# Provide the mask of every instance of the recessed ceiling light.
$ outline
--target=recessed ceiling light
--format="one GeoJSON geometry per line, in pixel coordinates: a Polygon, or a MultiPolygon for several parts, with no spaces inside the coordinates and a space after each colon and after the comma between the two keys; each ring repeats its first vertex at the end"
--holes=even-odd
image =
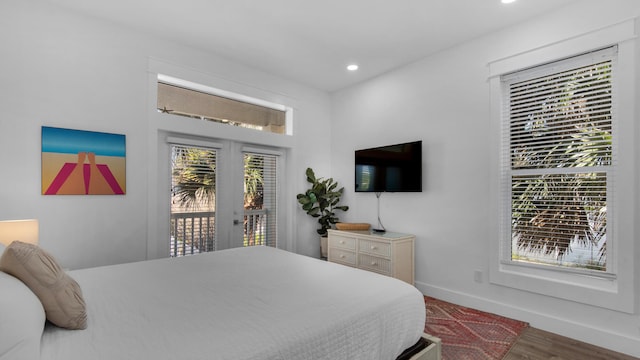
{"type": "Polygon", "coordinates": [[[358,65],[354,64],[352,64],[347,66],[347,70],[352,71],[354,71],[358,69],[359,68],[358,65]]]}
{"type": "Polygon", "coordinates": [[[517,0],[502,0],[500,1],[504,4],[507,4],[515,2],[517,0]]]}

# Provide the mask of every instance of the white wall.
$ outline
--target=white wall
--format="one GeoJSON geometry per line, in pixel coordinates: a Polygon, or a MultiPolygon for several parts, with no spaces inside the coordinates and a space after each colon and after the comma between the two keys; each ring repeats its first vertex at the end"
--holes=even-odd
{"type": "MultiPolygon", "coordinates": [[[[384,226],[391,231],[416,234],[416,280],[418,288],[432,296],[530,322],[534,326],[640,357],[640,317],[636,306],[634,315],[495,285],[488,281],[490,259],[493,251],[491,234],[496,233],[497,226],[488,210],[492,204],[490,179],[494,176],[489,171],[496,158],[491,141],[491,105],[488,64],[492,61],[517,54],[596,30],[640,15],[640,2],[633,0],[607,1],[578,1],[573,5],[529,22],[460,45],[367,82],[332,94],[332,174],[338,181],[347,185],[346,202],[351,208],[345,218],[350,221],[376,223],[376,200],[373,194],[353,193],[353,153],[355,149],[416,140],[423,140],[424,164],[423,192],[419,194],[384,193],[379,202],[384,226]],[[476,270],[482,272],[482,282],[473,281],[476,270]]],[[[635,235],[621,240],[635,251],[635,284],[635,305],[640,297],[637,293],[640,262],[638,247],[633,245],[637,236],[633,222],[637,222],[637,215],[624,232],[635,235]]],[[[637,109],[631,118],[623,121],[638,123],[637,109]]],[[[636,148],[633,164],[639,161],[636,148]]],[[[640,203],[635,199],[636,212],[640,203]]],[[[640,140],[636,130],[636,143],[640,140]]],[[[635,88],[640,83],[636,77],[635,88]]]]}
{"type": "MultiPolygon", "coordinates": [[[[531,22],[456,47],[363,84],[329,95],[206,53],[107,22],[77,14],[38,1],[4,0],[0,5],[0,208],[0,219],[38,218],[40,222],[40,243],[67,267],[76,268],[140,260],[147,258],[148,224],[159,221],[149,207],[149,161],[157,156],[149,142],[148,83],[149,58],[154,58],[202,73],[235,91],[259,92],[272,99],[289,98],[295,105],[295,134],[289,178],[296,193],[305,189],[304,169],[311,165],[319,176],[332,176],[347,187],[346,202],[351,207],[343,219],[376,223],[375,195],[353,193],[353,151],[358,148],[422,139],[424,148],[424,192],[420,194],[383,194],[381,200],[381,217],[387,229],[416,234],[416,278],[420,289],[438,297],[528,321],[532,325],[640,356],[640,317],[528,293],[488,284],[486,277],[489,268],[491,223],[485,209],[488,202],[490,149],[490,105],[487,64],[493,60],[640,15],[640,5],[634,0],[586,1],[531,22]],[[44,125],[127,134],[127,194],[123,196],[40,196],[40,128],[44,125]],[[486,275],[480,283],[472,281],[476,269],[486,275]],[[606,9],[612,3],[616,10],[606,9]]],[[[315,224],[292,202],[291,232],[297,252],[318,256],[315,224]]]]}
{"type": "MultiPolygon", "coordinates": [[[[14,0],[0,2],[0,163],[2,167],[0,179],[0,220],[36,218],[40,221],[40,244],[54,255],[65,267],[79,268],[147,259],[148,224],[167,226],[148,209],[148,203],[149,163],[157,160],[157,152],[148,146],[149,132],[149,63],[151,58],[200,74],[213,86],[232,91],[259,94],[274,102],[287,99],[294,108],[294,137],[289,182],[290,187],[301,191],[305,188],[304,168],[311,166],[328,171],[330,160],[321,154],[328,151],[330,130],[330,102],[327,94],[227,60],[223,57],[190,48],[115,24],[68,11],[46,2],[14,0]],[[125,196],[42,196],[40,188],[40,133],[42,125],[125,134],[127,143],[127,192],[125,196]]],[[[287,243],[295,239],[294,246],[299,253],[317,256],[319,252],[311,219],[292,205],[287,243]],[[298,216],[302,225],[299,230],[293,226],[298,216]]]]}

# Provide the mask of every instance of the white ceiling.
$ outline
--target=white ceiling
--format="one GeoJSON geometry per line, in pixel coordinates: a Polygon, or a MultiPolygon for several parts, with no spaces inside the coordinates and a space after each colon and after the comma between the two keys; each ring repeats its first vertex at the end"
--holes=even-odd
{"type": "Polygon", "coordinates": [[[579,0],[519,0],[507,6],[498,0],[218,0],[45,0],[52,3],[132,27],[221,55],[225,57],[322,90],[334,91],[375,76],[455,45],[542,14],[551,10],[579,0]],[[360,65],[358,72],[347,72],[346,65],[353,62],[360,65]]]}

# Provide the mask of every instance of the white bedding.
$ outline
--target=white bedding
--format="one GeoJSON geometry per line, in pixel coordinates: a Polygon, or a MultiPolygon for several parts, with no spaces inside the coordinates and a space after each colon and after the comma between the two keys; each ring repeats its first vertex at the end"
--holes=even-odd
{"type": "Polygon", "coordinates": [[[248,247],[221,251],[175,259],[164,259],[73,271],[69,273],[81,286],[87,306],[88,326],[87,330],[65,330],[48,325],[42,337],[41,360],[136,359],[170,360],[195,359],[265,360],[340,359],[393,360],[406,348],[414,344],[420,337],[424,328],[425,312],[423,296],[412,286],[395,279],[267,247],[248,247]]]}

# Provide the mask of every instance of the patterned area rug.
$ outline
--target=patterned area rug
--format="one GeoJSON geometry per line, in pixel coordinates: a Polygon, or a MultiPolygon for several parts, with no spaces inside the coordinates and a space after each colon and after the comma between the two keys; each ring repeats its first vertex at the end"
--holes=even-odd
{"type": "Polygon", "coordinates": [[[500,360],[505,356],[523,330],[528,327],[527,323],[457,305],[426,296],[424,296],[427,313],[427,319],[424,332],[442,339],[442,360],[500,360]]]}

